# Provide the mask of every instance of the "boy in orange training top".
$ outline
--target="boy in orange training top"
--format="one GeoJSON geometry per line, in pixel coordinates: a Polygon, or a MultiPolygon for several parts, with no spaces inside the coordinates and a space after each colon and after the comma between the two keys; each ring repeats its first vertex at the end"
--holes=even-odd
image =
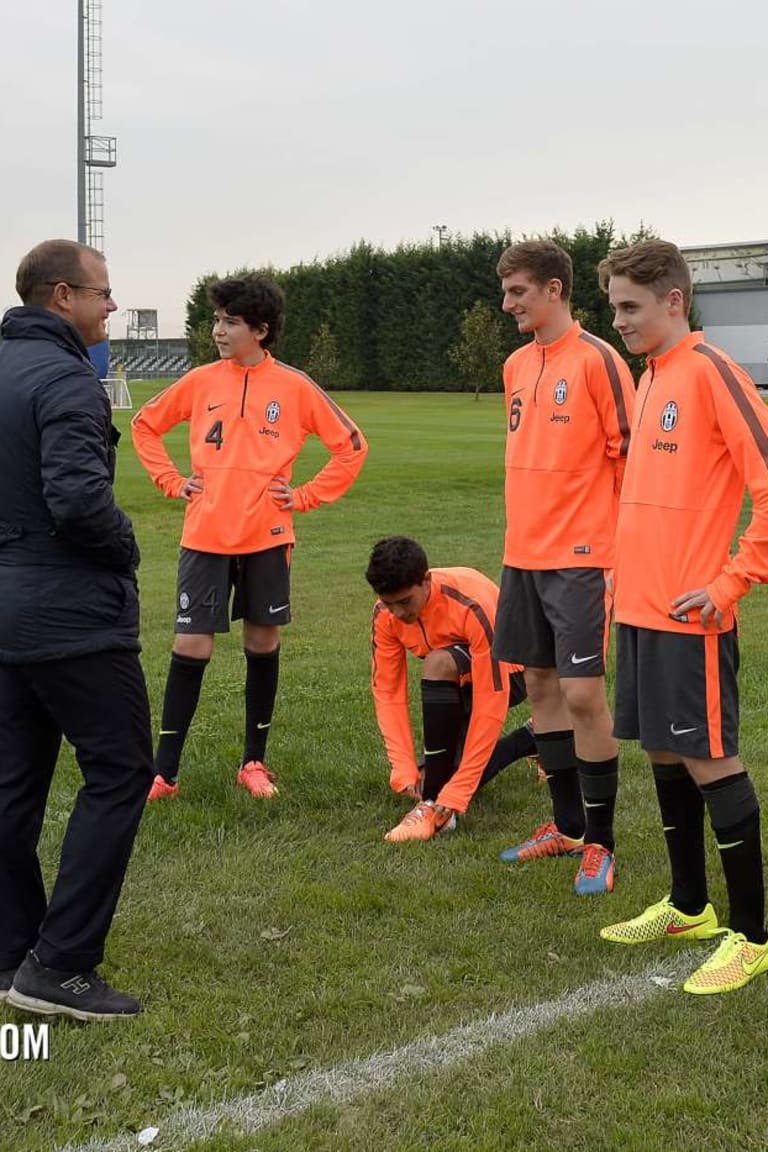
{"type": "Polygon", "coordinates": [[[509,708],[526,698],[521,668],[497,662],[491,652],[498,588],[480,572],[464,567],[429,569],[426,554],[418,542],[402,536],[379,540],[372,552],[365,576],[379,597],[374,609],[372,632],[372,688],[377,718],[391,765],[390,786],[418,803],[384,838],[391,842],[430,839],[441,830],[455,828],[455,815],[465,812],[476,790],[514,760],[536,755],[536,742],[527,724],[498,739],[509,708]],[[423,768],[416,763],[409,715],[407,652],[423,660],[421,685],[424,749],[423,768]]]}
{"type": "Polygon", "coordinates": [[[284,299],[280,287],[261,276],[251,273],[211,283],[207,291],[216,317],[212,331],[222,360],[192,370],[141,409],[132,422],[134,445],[143,464],[165,496],[187,500],[178,574],[176,632],[166,688],[150,801],[177,794],[179,764],[185,737],[197,706],[203,675],[213,650],[214,634],[229,631],[229,598],[234,588],[232,619],[242,618],[246,664],[244,752],[237,779],[255,797],[271,797],[276,791],[274,777],[263,764],[278,682],[280,627],[290,622],[289,556],[295,539],[292,511],[304,512],[340,498],[355,480],[366,458],[367,442],[352,420],[305,374],[275,360],[269,350],[283,329],[284,299]],[[318,435],[332,457],[313,479],[294,489],[290,473],[307,435],[318,435]],[[182,477],[163,446],[162,436],[182,421],[190,421],[191,476],[182,477]]]}
{"type": "Polygon", "coordinates": [[[674,937],[697,939],[725,935],[716,951],[684,984],[685,991],[702,994],[732,991],[768,969],[759,807],[754,788],[738,757],[738,649],[735,608],[754,582],[768,581],[768,412],[749,376],[724,353],[688,327],[692,283],[685,260],[675,245],[652,239],[612,253],[600,264],[599,277],[615,312],[614,325],[631,353],[647,355],[647,369],[640,383],[618,521],[615,584],[617,631],[616,735],[640,741],[651,762],[672,872],[671,894],[631,920],[602,929],[602,938],[626,945],[674,937]],[[729,929],[722,929],[708,900],[703,827],[705,806],[715,833],[729,897],[729,929]],[[752,498],[752,517],[732,557],[729,551],[743,503],[745,484],[752,498]]]}
{"type": "Polygon", "coordinates": [[[502,282],[504,311],[515,317],[520,331],[535,338],[510,356],[503,368],[508,420],[506,459],[506,536],[494,655],[524,665],[527,690],[535,718],[536,741],[552,798],[553,820],[536,829],[529,839],[501,854],[503,860],[513,862],[565,855],[581,857],[574,888],[579,895],[610,892],[614,883],[613,816],[618,778],[618,749],[605,691],[605,659],[611,608],[605,576],[613,564],[618,497],[627,449],[635,387],[628,369],[613,347],[584,331],[571,315],[572,262],[568,254],[549,240],[518,243],[503,252],[497,270],[502,282]]]}

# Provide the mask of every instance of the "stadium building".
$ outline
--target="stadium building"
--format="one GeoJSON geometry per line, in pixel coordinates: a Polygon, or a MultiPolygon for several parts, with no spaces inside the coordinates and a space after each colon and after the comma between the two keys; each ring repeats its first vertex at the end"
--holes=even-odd
{"type": "Polygon", "coordinates": [[[187,340],[182,337],[170,339],[158,339],[141,345],[132,340],[114,339],[110,340],[110,372],[114,373],[117,366],[123,366],[128,379],[167,378],[177,378],[190,368],[187,340]]]}

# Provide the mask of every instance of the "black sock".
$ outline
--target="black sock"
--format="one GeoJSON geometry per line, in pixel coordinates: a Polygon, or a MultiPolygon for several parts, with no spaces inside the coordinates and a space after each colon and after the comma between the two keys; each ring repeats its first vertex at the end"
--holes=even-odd
{"type": "Polygon", "coordinates": [[[537,745],[531,727],[524,725],[501,737],[497,742],[480,780],[478,788],[482,787],[499,774],[502,770],[518,760],[527,757],[531,757],[537,755],[537,745]]]}
{"type": "Polygon", "coordinates": [[[535,734],[538,753],[545,772],[552,802],[554,823],[564,835],[577,839],[583,836],[585,827],[584,812],[572,729],[535,734]]]}
{"type": "Polygon", "coordinates": [[[279,655],[280,649],[279,645],[270,653],[257,653],[244,649],[246,660],[245,709],[245,736],[243,758],[243,765],[254,761],[263,762],[273,713],[279,677],[279,655]]]}
{"type": "Polygon", "coordinates": [[[167,783],[175,783],[178,776],[180,759],[187,733],[197,707],[204,673],[209,660],[185,656],[172,652],[165,690],[160,733],[155,758],[156,773],[160,774],[167,783]]]}
{"type": "Polygon", "coordinates": [[[585,842],[599,844],[613,853],[615,845],[613,830],[613,821],[618,783],[618,756],[603,761],[593,762],[576,757],[585,814],[585,842]]]}
{"type": "Polygon", "coordinates": [[[421,680],[425,772],[422,793],[424,800],[435,800],[439,792],[455,771],[457,751],[465,723],[464,705],[459,687],[455,681],[421,680]]]}
{"type": "Polygon", "coordinates": [[[705,861],[704,822],[704,802],[701,792],[683,763],[667,764],[652,763],[655,787],[666,840],[672,879],[670,898],[675,908],[687,915],[696,915],[702,912],[708,901],[705,861]]]}
{"type": "Polygon", "coordinates": [[[752,942],[762,944],[768,939],[764,923],[764,888],[759,805],[752,783],[746,771],[702,786],[702,790],[720,853],[729,899],[729,926],[734,931],[743,933],[752,942]]]}

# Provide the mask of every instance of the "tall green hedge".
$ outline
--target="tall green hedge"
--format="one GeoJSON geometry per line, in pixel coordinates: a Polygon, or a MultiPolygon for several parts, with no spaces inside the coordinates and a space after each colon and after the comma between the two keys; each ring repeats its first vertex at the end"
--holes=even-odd
{"type": "MultiPolygon", "coordinates": [[[[361,241],[347,253],[319,262],[298,265],[285,271],[270,269],[264,271],[282,285],[286,295],[286,327],[275,354],[287,362],[306,370],[322,324],[333,340],[338,359],[333,388],[383,390],[473,390],[474,384],[460,370],[455,354],[465,314],[480,303],[499,309],[501,294],[495,268],[501,252],[514,240],[511,235],[477,233],[470,237],[455,237],[436,247],[428,243],[402,245],[389,253],[361,241]]],[[[590,231],[580,226],[571,235],[555,229],[550,236],[570,252],[574,262],[575,283],[573,299],[574,312],[589,330],[623,349],[611,326],[612,315],[606,299],[597,285],[596,268],[609,249],[650,234],[643,226],[630,238],[616,236],[612,221],[600,221],[590,231]]],[[[209,335],[211,312],[204,293],[214,273],[201,276],[187,301],[187,332],[193,364],[216,359],[216,351],[209,335]]],[[[503,317],[506,350],[511,351],[522,342],[513,320],[503,317]]]]}

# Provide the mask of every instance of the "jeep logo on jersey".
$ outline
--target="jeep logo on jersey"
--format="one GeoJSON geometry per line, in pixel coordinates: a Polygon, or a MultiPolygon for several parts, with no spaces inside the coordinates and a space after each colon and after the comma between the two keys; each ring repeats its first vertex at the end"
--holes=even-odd
{"type": "Polygon", "coordinates": [[[678,421],[678,409],[677,405],[674,401],[670,401],[665,406],[662,412],[660,420],[660,425],[665,432],[671,432],[675,427],[678,421]]]}
{"type": "Polygon", "coordinates": [[[555,386],[553,394],[554,400],[559,406],[566,402],[568,388],[566,379],[560,379],[555,386]]]}
{"type": "Polygon", "coordinates": [[[266,419],[270,423],[274,423],[279,419],[281,410],[278,402],[274,400],[268,404],[265,410],[266,419]]]}

